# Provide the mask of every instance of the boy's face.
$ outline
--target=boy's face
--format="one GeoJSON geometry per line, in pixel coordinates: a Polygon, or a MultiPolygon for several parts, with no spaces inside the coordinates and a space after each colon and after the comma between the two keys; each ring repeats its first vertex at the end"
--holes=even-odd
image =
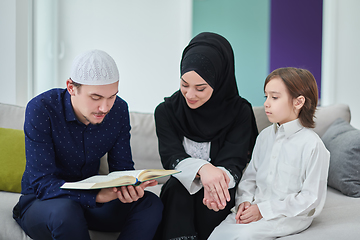
{"type": "Polygon", "coordinates": [[[69,79],[67,83],[68,90],[71,96],[71,101],[75,114],[80,122],[86,124],[97,124],[101,123],[114,104],[118,90],[118,82],[106,85],[83,85],[79,88],[78,88],[71,84],[70,84],[69,79]]]}
{"type": "Polygon", "coordinates": [[[294,106],[294,101],[289,94],[286,86],[283,81],[280,77],[275,77],[269,81],[265,87],[265,95],[266,99],[264,103],[265,111],[268,118],[270,122],[274,123],[283,124],[294,120],[298,118],[298,112],[294,106]]]}

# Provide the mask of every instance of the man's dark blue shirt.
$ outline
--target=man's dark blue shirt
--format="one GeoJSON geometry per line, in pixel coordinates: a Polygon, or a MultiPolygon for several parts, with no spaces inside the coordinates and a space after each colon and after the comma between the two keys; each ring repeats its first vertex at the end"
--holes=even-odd
{"type": "Polygon", "coordinates": [[[78,181],[99,173],[100,158],[108,152],[109,171],[113,171],[133,169],[133,164],[130,146],[130,127],[128,107],[126,102],[117,96],[114,104],[110,111],[105,117],[102,123],[95,125],[91,124],[85,125],[77,119],[71,104],[70,96],[66,89],[52,89],[33,98],[27,105],[24,125],[26,156],[26,168],[22,180],[22,195],[33,195],[42,200],[61,197],[71,199],[80,203],[85,207],[96,207],[96,196],[99,190],[69,190],[61,189],[60,186],[65,182],[78,181]]]}

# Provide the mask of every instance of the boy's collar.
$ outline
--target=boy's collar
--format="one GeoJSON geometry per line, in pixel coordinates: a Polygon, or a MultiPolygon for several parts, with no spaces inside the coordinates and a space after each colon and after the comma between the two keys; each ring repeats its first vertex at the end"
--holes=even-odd
{"type": "Polygon", "coordinates": [[[295,119],[295,120],[285,123],[281,125],[277,124],[279,123],[274,123],[274,132],[277,133],[277,131],[280,131],[285,133],[285,137],[287,138],[293,134],[299,131],[303,128],[304,128],[301,124],[299,119],[295,119]]]}

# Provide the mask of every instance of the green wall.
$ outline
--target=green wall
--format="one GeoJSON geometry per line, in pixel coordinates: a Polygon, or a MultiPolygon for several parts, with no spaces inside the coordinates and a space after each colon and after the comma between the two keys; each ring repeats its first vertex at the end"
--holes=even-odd
{"type": "Polygon", "coordinates": [[[233,47],[235,58],[235,71],[240,95],[248,100],[254,106],[262,106],[264,101],[263,84],[266,77],[269,73],[269,36],[270,32],[269,28],[270,24],[270,0],[193,0],[193,37],[201,32],[208,31],[217,33],[227,38],[233,47]]]}

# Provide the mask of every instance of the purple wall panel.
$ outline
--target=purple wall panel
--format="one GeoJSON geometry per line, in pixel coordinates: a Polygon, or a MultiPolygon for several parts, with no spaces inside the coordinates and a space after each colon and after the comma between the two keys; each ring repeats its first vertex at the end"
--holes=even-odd
{"type": "Polygon", "coordinates": [[[321,78],[321,65],[322,43],[322,12],[323,0],[271,0],[271,15],[270,38],[270,71],[282,67],[296,67],[308,69],[314,76],[317,82],[319,89],[319,96],[320,98],[321,78]]]}

